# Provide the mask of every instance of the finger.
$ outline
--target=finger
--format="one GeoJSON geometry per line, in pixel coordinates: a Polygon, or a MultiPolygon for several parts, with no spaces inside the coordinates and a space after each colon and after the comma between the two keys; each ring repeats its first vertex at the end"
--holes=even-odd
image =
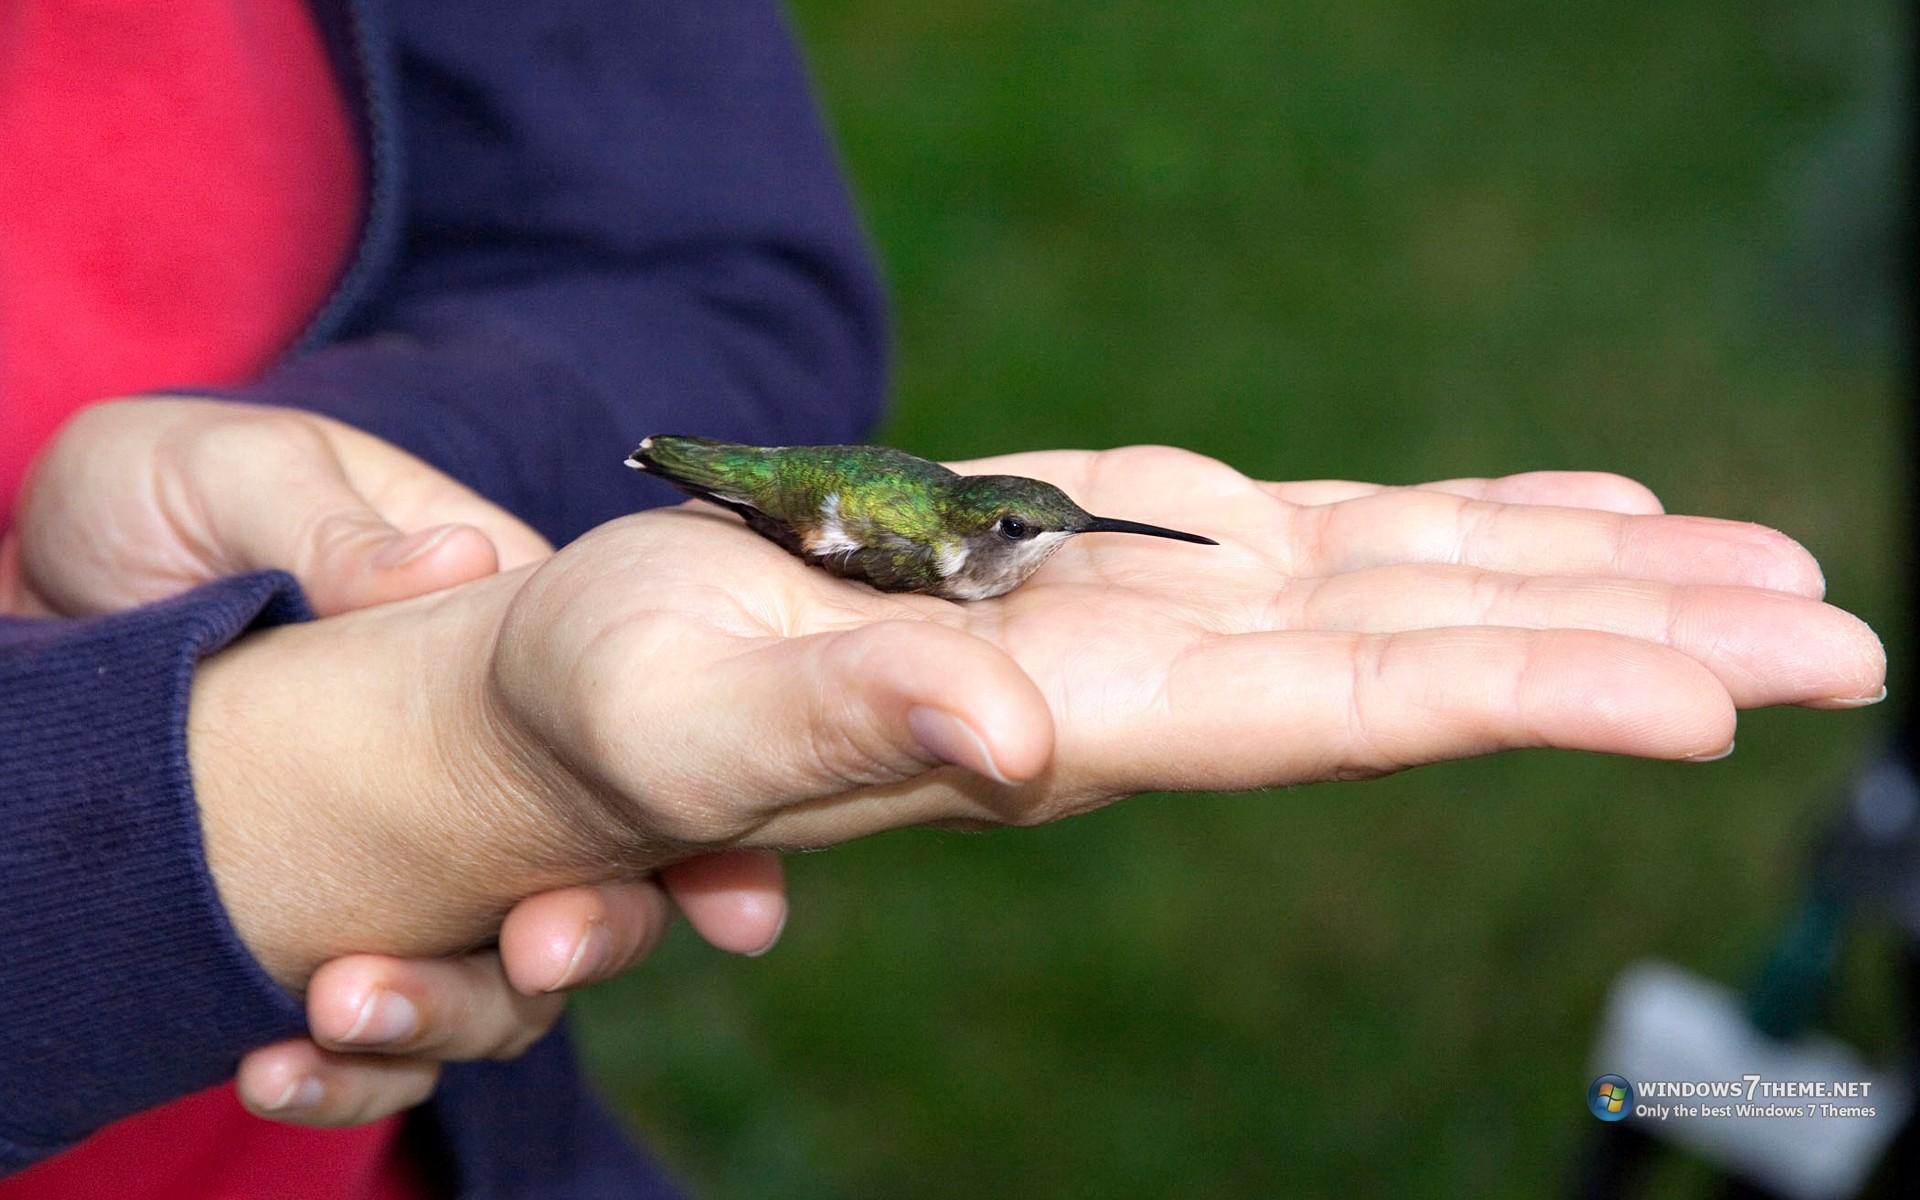
{"type": "Polygon", "coordinates": [[[20,617],[46,617],[56,615],[55,610],[39,594],[30,582],[21,560],[22,543],[17,530],[9,530],[0,537],[0,615],[20,617]]]}
{"type": "MultiPolygon", "coordinates": [[[[1005,652],[965,632],[925,621],[885,621],[840,631],[774,641],[752,651],[718,651],[701,678],[717,718],[692,723],[663,705],[677,702],[650,686],[630,709],[604,705],[621,727],[589,730],[594,745],[620,746],[629,721],[675,723],[685,731],[683,763],[716,765],[699,775],[665,776],[660,761],[624,764],[621,775],[671,782],[671,788],[657,788],[651,818],[664,836],[698,846],[735,841],[782,808],[817,797],[826,803],[855,787],[904,780],[949,763],[997,783],[1030,779],[1044,768],[1052,754],[1052,716],[1038,688],[1005,652]]],[[[620,687],[626,672],[620,653],[609,653],[583,671],[580,687],[620,687]]],[[[841,840],[892,826],[865,813],[838,830],[841,840]]]]}
{"type": "Polygon", "coordinates": [[[1283,593],[1276,607],[1276,627],[1367,633],[1483,625],[1538,629],[1580,629],[1624,635],[1670,646],[1707,666],[1742,708],[1789,703],[1867,704],[1884,693],[1885,652],[1876,634],[1855,616],[1810,598],[1757,589],[1663,584],[1643,581],[1519,576],[1461,567],[1423,564],[1372,568],[1307,582],[1283,593]]]}
{"type": "Polygon", "coordinates": [[[257,1115],[288,1124],[315,1127],[342,1127],[378,1120],[421,1103],[430,1096],[439,1079],[439,1064],[431,1061],[328,1053],[306,1039],[277,1043],[243,1056],[235,1078],[236,1093],[245,1107],[257,1115]]]}
{"type": "Polygon", "coordinates": [[[1094,739],[1059,750],[1108,780],[1115,794],[1147,789],[1218,790],[1369,776],[1426,763],[1517,748],[1554,747],[1667,759],[1712,758],[1731,746],[1736,711],[1724,687],[1703,665],[1678,651],[1633,638],[1582,631],[1481,628],[1420,630],[1393,634],[1274,633],[1219,636],[1182,655],[1165,682],[1165,703],[1136,725],[1117,721],[1094,739]],[[1167,745],[1218,746],[1214,755],[1168,755],[1167,745]]]}
{"type": "Polygon", "coordinates": [[[1540,471],[1493,478],[1462,478],[1420,483],[1403,490],[1376,484],[1338,480],[1262,483],[1261,487],[1271,495],[1296,505],[1313,506],[1337,503],[1394,490],[1430,491],[1504,503],[1586,508],[1629,514],[1653,515],[1665,512],[1657,496],[1647,487],[1626,477],[1604,472],[1540,471]]]}
{"type": "Polygon", "coordinates": [[[508,980],[521,994],[536,995],[569,989],[612,977],[652,951],[663,937],[672,918],[665,892],[651,879],[559,889],[523,900],[510,911],[499,934],[500,957],[508,980]]]}
{"type": "Polygon", "coordinates": [[[1511,504],[1402,489],[1297,512],[1291,551],[1295,575],[1326,576],[1345,571],[1410,562],[1451,563],[1516,574],[1570,576],[1613,576],[1670,582],[1756,587],[1819,598],[1825,583],[1813,556],[1786,535],[1754,524],[1695,517],[1622,514],[1585,509],[1511,504]]]}
{"type": "Polygon", "coordinates": [[[481,531],[469,525],[445,524],[408,532],[389,524],[370,507],[355,511],[341,507],[314,524],[312,537],[304,548],[296,548],[295,571],[317,613],[324,616],[421,595],[492,574],[500,567],[496,549],[481,531]]]}
{"type": "Polygon", "coordinates": [[[783,932],[789,912],[781,856],[770,851],[744,850],[708,855],[670,866],[660,873],[665,890],[702,938],[721,950],[755,957],[771,950],[783,932]]]}
{"type": "Polygon", "coordinates": [[[413,960],[355,954],[325,963],[314,975],[306,996],[311,1038],[323,1048],[337,1051],[456,1060],[515,1057],[545,1033],[564,1010],[564,998],[556,995],[526,995],[510,985],[497,953],[475,952],[453,959],[413,960]]]}
{"type": "MultiPolygon", "coordinates": [[[[203,503],[220,566],[230,571],[284,568],[298,576],[315,611],[327,615],[422,594],[493,573],[500,565],[495,546],[479,528],[440,517],[423,528],[399,528],[351,484],[342,461],[321,427],[249,421],[236,426],[200,453],[221,456],[222,483],[246,502],[203,503]]],[[[424,464],[415,464],[421,474],[434,475],[424,464]]]]}
{"type": "Polygon", "coordinates": [[[509,570],[546,557],[553,551],[548,542],[528,525],[439,470],[384,441],[349,426],[329,421],[322,429],[335,448],[349,485],[390,521],[409,530],[449,523],[467,525],[480,531],[497,551],[498,570],[509,570]]]}

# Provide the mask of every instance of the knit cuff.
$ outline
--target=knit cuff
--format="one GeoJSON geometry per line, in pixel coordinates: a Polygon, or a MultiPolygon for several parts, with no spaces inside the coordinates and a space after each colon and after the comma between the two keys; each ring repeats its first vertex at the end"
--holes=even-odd
{"type": "Polygon", "coordinates": [[[231,1075],[242,1052],[304,1030],[303,1006],[266,974],[234,932],[207,866],[187,753],[187,715],[196,661],[250,630],[312,617],[292,577],[271,571],[222,580],[172,600],[113,616],[72,621],[0,622],[0,1171],[50,1155],[113,1120],[211,1085],[231,1075]]]}

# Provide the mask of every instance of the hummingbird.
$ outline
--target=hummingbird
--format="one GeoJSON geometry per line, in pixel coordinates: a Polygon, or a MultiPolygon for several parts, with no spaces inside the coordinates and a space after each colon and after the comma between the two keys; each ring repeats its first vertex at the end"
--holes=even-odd
{"type": "Polygon", "coordinates": [[[862,581],[882,591],[922,593],[960,602],[1002,595],[1023,583],[1071,536],[1088,533],[1132,533],[1216,546],[1213,539],[1157,526],[1089,515],[1055,485],[1012,475],[963,476],[939,464],[894,449],[862,445],[758,447],[695,437],[657,435],[644,439],[626,460],[628,466],[661,478],[687,494],[737,512],[751,529],[811,564],[841,577],[862,581]]]}

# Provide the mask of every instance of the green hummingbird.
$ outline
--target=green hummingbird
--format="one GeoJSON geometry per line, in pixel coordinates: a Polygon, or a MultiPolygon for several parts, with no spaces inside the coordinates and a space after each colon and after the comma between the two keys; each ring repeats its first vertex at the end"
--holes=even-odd
{"type": "Polygon", "coordinates": [[[644,439],[626,460],[627,465],[664,479],[685,493],[735,511],[755,531],[813,565],[888,592],[917,592],[962,601],[996,597],[1022,584],[1072,535],[1100,532],[1133,533],[1217,546],[1212,539],[1163,527],[1089,515],[1055,485],[1010,475],[962,476],[938,464],[893,449],[860,445],[757,447],[694,437],[658,435],[644,439]]]}

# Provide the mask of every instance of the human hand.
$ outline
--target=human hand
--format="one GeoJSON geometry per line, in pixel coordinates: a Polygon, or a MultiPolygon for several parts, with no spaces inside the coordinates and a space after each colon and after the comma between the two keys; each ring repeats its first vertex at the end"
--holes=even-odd
{"type": "Polygon", "coordinates": [[[548,1031],[564,1010],[566,991],[618,975],[653,952],[671,922],[670,902],[709,943],[749,957],[768,950],[781,932],[786,913],[780,856],[759,850],[709,854],[671,866],[646,879],[544,891],[511,908],[498,934],[499,949],[438,959],[349,954],[323,963],[306,986],[310,1038],[293,1039],[252,1051],[241,1060],[234,1083],[241,1101],[258,1115],[297,1125],[338,1126],[372,1121],[428,1099],[446,1062],[517,1057],[548,1031]]]}
{"type": "Polygon", "coordinates": [[[1233,789],[1363,776],[1507,748],[1551,746],[1680,759],[1712,759],[1731,748],[1736,707],[1867,704],[1883,693],[1884,651],[1866,625],[1819,600],[1825,585],[1814,559],[1784,535],[1747,524],[1665,515],[1646,488],[1613,476],[1545,474],[1394,490],[1346,483],[1262,484],[1196,454],[1153,447],[1102,453],[1029,454],[960,465],[961,472],[1026,474],[1056,482],[1085,507],[1215,536],[1219,549],[1094,535],[1073,540],[1020,590],[973,604],[873,593],[804,566],[715,512],[692,505],[605,525],[541,567],[513,601],[492,676],[503,707],[573,774],[621,797],[628,852],[642,858],[716,844],[816,845],[926,820],[1021,823],[1052,820],[1143,789],[1233,789]],[[715,762],[749,728],[790,755],[729,765],[723,779],[691,777],[681,762],[715,762]],[[675,723],[676,681],[691,677],[723,697],[720,718],[675,723]],[[671,729],[672,746],[642,731],[671,729]],[[938,761],[971,768],[924,773],[938,761]],[[571,684],[555,704],[551,682],[571,684]]]}
{"type": "MultiPolygon", "coordinates": [[[[298,575],[315,610],[325,615],[421,594],[542,558],[551,551],[535,531],[423,462],[370,435],[319,416],[201,399],[145,398],[97,405],[73,418],[37,465],[0,558],[0,611],[41,615],[82,615],[136,606],[238,571],[280,567],[298,575]]],[[[526,899],[507,915],[498,949],[435,962],[355,954],[326,964],[307,991],[312,1036],[257,1050],[241,1061],[239,1094],[254,1110],[301,1123],[336,1124],[379,1117],[425,1098],[443,1060],[516,1055],[551,1026],[563,1009],[563,991],[617,974],[650,951],[670,921],[669,895],[708,941],[738,953],[757,953],[775,940],[786,913],[780,864],[770,853],[740,852],[683,863],[654,880],[567,889],[526,899]]]]}
{"type": "MultiPolygon", "coordinates": [[[[411,808],[453,814],[393,840],[413,885],[404,900],[353,915],[410,948],[470,939],[517,890],[647,869],[720,846],[819,846],[914,822],[1034,824],[1142,790],[1239,788],[1362,776],[1513,747],[1554,746],[1679,759],[1710,759],[1729,749],[1737,706],[1866,704],[1881,695],[1885,656],[1870,629],[1818,599],[1824,585],[1812,557],[1782,534],[1739,523],[1663,515],[1646,489],[1615,476],[1544,474],[1393,490],[1346,483],[1263,484],[1184,451],[1136,450],[1018,455],[960,467],[1046,477],[1088,507],[1215,536],[1219,548],[1089,536],[1070,543],[1020,590],[972,605],[878,593],[805,566],[724,515],[696,504],[629,517],[597,529],[541,565],[413,603],[351,616],[354,628],[291,627],[246,640],[206,671],[210,712],[244,710],[272,723],[299,715],[237,701],[286,664],[346,695],[373,677],[342,652],[420,677],[426,663],[440,666],[438,697],[412,699],[414,717],[390,730],[322,729],[294,777],[325,778],[340,745],[368,746],[378,761],[431,763],[413,776],[411,808]]],[[[301,922],[268,920],[252,933],[291,974],[327,950],[301,941],[301,922]]],[[[210,833],[236,879],[273,857],[234,830],[210,833]]],[[[348,779],[338,793],[366,802],[391,782],[348,779]]],[[[294,907],[330,903],[311,890],[294,907]]]]}
{"type": "Polygon", "coordinates": [[[73,417],[37,461],[22,491],[14,526],[0,551],[0,613],[75,616],[117,611],[178,594],[210,580],[258,569],[285,569],[300,578],[310,604],[323,616],[420,594],[542,559],[552,550],[534,530],[442,473],[379,438],[318,415],[197,398],[143,397],[93,405],[73,417]]]}

